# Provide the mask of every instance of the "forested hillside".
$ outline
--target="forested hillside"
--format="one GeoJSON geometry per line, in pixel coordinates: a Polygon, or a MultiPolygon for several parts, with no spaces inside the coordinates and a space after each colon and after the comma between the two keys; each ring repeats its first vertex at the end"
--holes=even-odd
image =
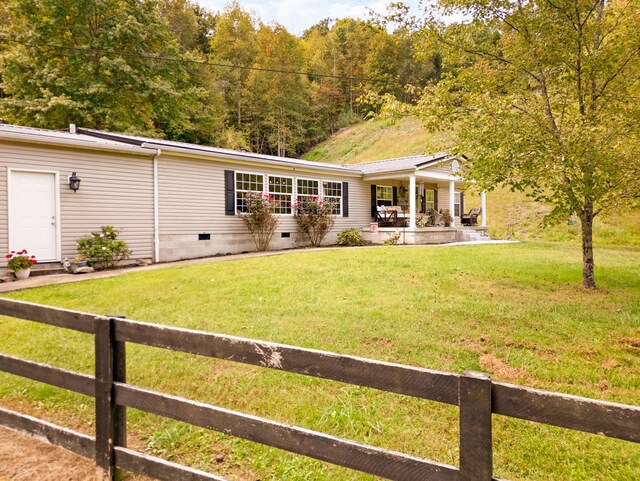
{"type": "MultiPolygon", "coordinates": [[[[304,159],[341,163],[355,163],[411,155],[430,153],[449,148],[451,144],[451,136],[446,134],[434,134],[427,131],[417,118],[405,117],[396,121],[386,120],[368,121],[342,129],[328,139],[305,154],[304,159]]],[[[524,194],[511,192],[507,189],[500,188],[487,195],[490,233],[497,238],[529,240],[570,241],[580,241],[580,227],[578,222],[569,224],[568,220],[552,227],[543,228],[541,224],[545,215],[549,213],[551,208],[527,198],[524,194]]],[[[606,213],[595,221],[594,234],[596,244],[640,247],[640,210],[606,213]]],[[[465,205],[469,208],[480,205],[478,197],[468,193],[465,197],[465,205]]]]}
{"type": "Polygon", "coordinates": [[[420,34],[405,28],[387,29],[386,20],[324,20],[296,37],[279,24],[265,24],[234,0],[220,13],[209,12],[191,0],[106,0],[102,1],[6,0],[0,3],[0,115],[8,122],[63,130],[70,122],[86,127],[136,133],[278,155],[296,156],[344,126],[362,119],[376,109],[376,104],[357,102],[362,95],[390,94],[404,101],[416,100],[404,87],[409,84],[418,89],[439,77],[442,68],[437,52],[424,49],[420,34]]]}

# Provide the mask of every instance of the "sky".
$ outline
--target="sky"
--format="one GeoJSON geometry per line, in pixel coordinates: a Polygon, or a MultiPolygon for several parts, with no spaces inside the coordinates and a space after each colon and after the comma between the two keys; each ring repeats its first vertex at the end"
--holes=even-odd
{"type": "MultiPolygon", "coordinates": [[[[240,0],[239,2],[243,8],[254,12],[263,22],[268,23],[275,21],[285,26],[289,32],[298,35],[302,34],[305,30],[325,18],[344,18],[349,17],[365,19],[369,17],[369,8],[378,13],[385,13],[387,4],[393,0],[344,0],[340,1],[306,0],[240,0]]],[[[195,0],[201,5],[213,11],[222,11],[229,0],[195,0]]],[[[420,0],[403,0],[406,5],[410,6],[413,14],[417,16],[420,12],[419,8],[420,0]]]]}

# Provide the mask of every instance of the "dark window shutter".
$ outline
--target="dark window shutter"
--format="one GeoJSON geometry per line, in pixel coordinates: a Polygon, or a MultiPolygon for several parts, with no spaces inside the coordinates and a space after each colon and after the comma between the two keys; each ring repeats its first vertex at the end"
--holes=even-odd
{"type": "Polygon", "coordinates": [[[377,216],[377,189],[376,185],[371,184],[371,215],[375,220],[377,216]]]}
{"type": "Polygon", "coordinates": [[[460,211],[459,213],[461,217],[464,213],[464,194],[462,191],[460,194],[460,211]]]}
{"type": "Polygon", "coordinates": [[[434,208],[437,212],[438,210],[438,202],[439,190],[436,188],[434,191],[434,208]]]}
{"type": "Polygon", "coordinates": [[[349,205],[348,186],[348,182],[342,182],[342,216],[344,217],[348,217],[349,215],[349,205]]]}
{"type": "Polygon", "coordinates": [[[398,189],[395,185],[392,189],[393,193],[393,205],[396,206],[398,205],[398,189]]]}
{"type": "Polygon", "coordinates": [[[235,205],[235,172],[231,170],[224,170],[225,182],[225,215],[235,215],[236,206],[235,205]]]}

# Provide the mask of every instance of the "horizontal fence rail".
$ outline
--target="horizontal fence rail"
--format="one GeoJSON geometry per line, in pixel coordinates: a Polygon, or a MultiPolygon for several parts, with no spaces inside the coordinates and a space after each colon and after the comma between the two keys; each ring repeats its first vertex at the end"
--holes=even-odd
{"type": "Polygon", "coordinates": [[[546,391],[492,381],[487,374],[472,372],[455,374],[286,345],[85,313],[0,298],[0,315],[37,322],[95,335],[96,373],[91,376],[0,353],[0,371],[70,390],[96,399],[96,436],[92,437],[22,414],[0,408],[0,424],[45,438],[50,442],[97,461],[99,481],[114,480],[116,467],[163,480],[226,481],[220,477],[128,449],[126,445],[126,407],[133,408],[393,480],[404,481],[487,481],[492,480],[492,413],[633,442],[640,443],[640,407],[546,391]],[[309,430],[126,384],[126,343],[134,343],[221,359],[357,385],[457,406],[460,410],[460,468],[387,450],[309,430]]]}

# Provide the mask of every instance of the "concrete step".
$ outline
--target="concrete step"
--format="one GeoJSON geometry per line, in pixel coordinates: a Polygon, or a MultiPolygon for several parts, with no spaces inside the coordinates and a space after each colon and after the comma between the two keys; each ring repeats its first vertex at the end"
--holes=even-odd
{"type": "Polygon", "coordinates": [[[31,276],[37,276],[59,274],[64,273],[65,271],[61,263],[56,262],[52,263],[43,263],[34,265],[31,269],[31,276]]]}
{"type": "Polygon", "coordinates": [[[463,239],[468,242],[481,241],[491,240],[489,236],[486,231],[482,230],[465,230],[463,234],[463,239]]]}

